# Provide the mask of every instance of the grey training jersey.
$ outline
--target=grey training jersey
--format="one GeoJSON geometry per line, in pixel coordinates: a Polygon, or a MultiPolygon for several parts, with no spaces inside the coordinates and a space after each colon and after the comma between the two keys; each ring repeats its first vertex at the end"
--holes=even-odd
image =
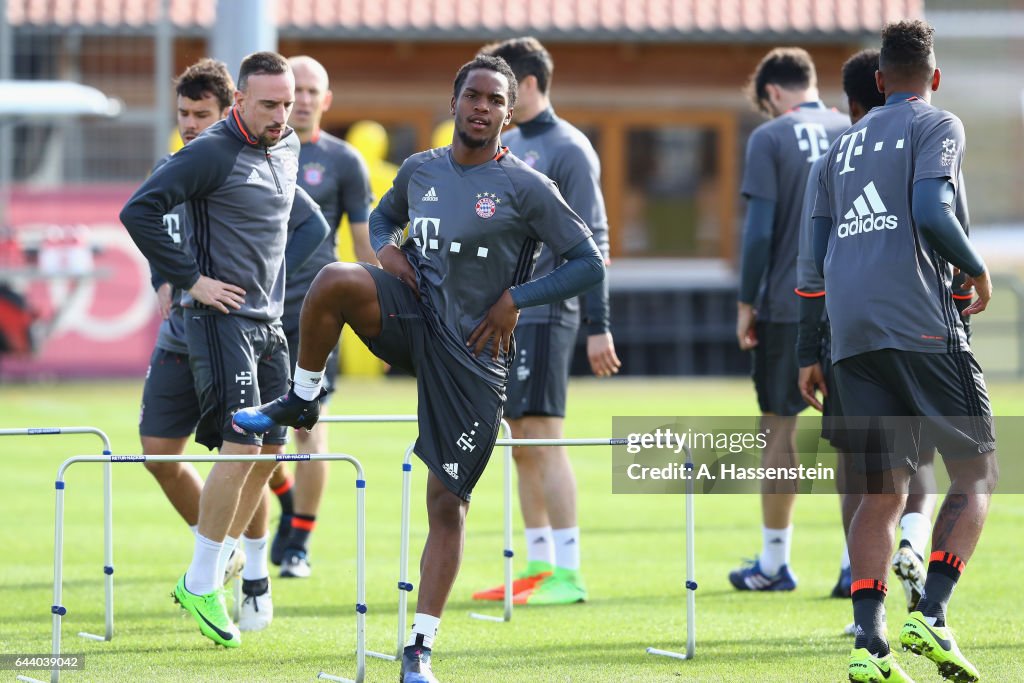
{"type": "Polygon", "coordinates": [[[755,303],[759,321],[796,323],[800,317],[794,291],[798,283],[796,274],[799,226],[805,187],[811,164],[825,153],[834,138],[849,126],[849,117],[816,102],[802,105],[756,128],[747,143],[746,160],[741,191],[746,197],[758,197],[775,202],[772,241],[766,271],[755,303]]]}
{"type": "Polygon", "coordinates": [[[563,254],[590,236],[589,229],[564,201],[551,180],[530,168],[504,148],[492,161],[465,169],[455,164],[448,146],[412,155],[403,163],[393,184],[375,209],[396,226],[409,223],[408,235],[401,247],[417,274],[419,290],[427,321],[448,354],[489,382],[503,383],[507,376],[507,359],[502,351],[496,364],[491,358],[490,344],[481,356],[475,358],[465,343],[490,308],[509,287],[530,281],[542,242],[557,254],[563,254]]]}
{"type": "MultiPolygon", "coordinates": [[[[522,127],[503,133],[502,142],[515,155],[526,164],[554,181],[566,202],[580,217],[592,231],[594,240],[606,261],[609,257],[608,221],[600,183],[600,161],[588,138],[579,130],[564,120],[552,116],[553,121],[535,134],[527,134],[522,127]]],[[[528,308],[521,312],[519,323],[552,323],[575,327],[579,324],[578,301],[575,297],[557,303],[528,308]]],[[[535,277],[546,275],[562,262],[549,248],[543,247],[537,262],[535,277]]],[[[597,291],[592,291],[586,296],[598,296],[597,291]]]]}
{"type": "Polygon", "coordinates": [[[827,157],[821,156],[813,162],[805,185],[804,198],[801,209],[798,242],[797,275],[797,291],[804,296],[825,292],[824,279],[818,272],[814,260],[813,247],[812,218],[817,194],[818,182],[820,171],[827,157]]]}
{"type": "MultiPolygon", "coordinates": [[[[160,322],[155,347],[166,351],[183,355],[187,354],[187,346],[184,335],[184,317],[180,302],[181,291],[171,284],[171,306],[168,318],[160,322]]],[[[174,243],[187,252],[189,248],[189,234],[187,226],[187,214],[185,205],[179,205],[163,216],[163,226],[174,243]]],[[[155,171],[167,161],[172,155],[168,154],[157,161],[151,173],[155,171]]],[[[151,271],[156,274],[156,269],[151,266],[151,271]]]]}
{"type": "Polygon", "coordinates": [[[320,207],[331,232],[310,259],[295,274],[289,273],[286,284],[285,308],[290,315],[294,308],[296,315],[314,278],[325,265],[337,261],[337,231],[343,214],[368,215],[373,198],[369,183],[369,174],[364,161],[353,145],[321,131],[314,140],[300,145],[298,183],[320,207]]]}
{"type": "Polygon", "coordinates": [[[825,263],[826,305],[832,328],[832,356],[835,361],[866,352],[883,349],[938,353],[968,349],[965,332],[951,295],[952,267],[932,250],[913,224],[911,202],[913,183],[927,178],[948,178],[957,188],[966,139],[961,121],[955,116],[914,97],[874,108],[833,146],[820,176],[814,216],[831,218],[832,224],[825,263]]]}
{"type": "MultiPolygon", "coordinates": [[[[262,147],[243,127],[234,107],[228,118],[215,124],[171,157],[144,182],[121,211],[121,219],[140,250],[163,277],[177,287],[187,291],[201,274],[242,287],[247,292],[241,310],[230,313],[260,320],[275,320],[282,315],[284,292],[284,251],[290,218],[293,226],[302,221],[293,214],[293,205],[307,217],[316,207],[305,192],[296,189],[299,144],[294,132],[287,128],[281,140],[271,148],[262,147]],[[162,227],[162,216],[174,207],[186,201],[192,237],[191,254],[180,250],[162,227]]],[[[195,304],[186,292],[181,303],[187,307],[195,304]]]]}

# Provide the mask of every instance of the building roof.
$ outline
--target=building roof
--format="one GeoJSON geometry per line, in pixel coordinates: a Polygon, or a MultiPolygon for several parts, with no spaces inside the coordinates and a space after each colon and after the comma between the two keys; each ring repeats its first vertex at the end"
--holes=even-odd
{"type": "MultiPolygon", "coordinates": [[[[329,37],[355,39],[478,39],[528,33],[547,39],[681,41],[794,38],[799,39],[829,39],[876,34],[886,22],[903,18],[921,18],[925,0],[491,0],[485,3],[478,0],[277,0],[278,31],[283,37],[329,37]]],[[[161,0],[7,0],[8,21],[14,26],[75,27],[98,31],[140,31],[150,29],[158,19],[161,0]]],[[[215,20],[216,0],[167,0],[171,22],[181,31],[192,32],[209,30],[215,20]]]]}

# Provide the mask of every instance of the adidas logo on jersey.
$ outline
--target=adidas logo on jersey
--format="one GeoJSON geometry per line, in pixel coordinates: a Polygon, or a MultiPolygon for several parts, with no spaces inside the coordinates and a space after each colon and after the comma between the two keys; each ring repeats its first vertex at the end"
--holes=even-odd
{"type": "Polygon", "coordinates": [[[425,193],[421,199],[421,201],[428,202],[435,202],[440,201],[434,187],[430,187],[430,189],[425,193]]]}
{"type": "Polygon", "coordinates": [[[898,217],[889,213],[872,180],[865,186],[861,193],[853,202],[853,207],[844,216],[845,222],[838,225],[837,232],[839,238],[843,238],[873,231],[879,231],[884,229],[895,230],[898,224],[898,217]]]}
{"type": "Polygon", "coordinates": [[[458,462],[454,463],[447,463],[443,464],[443,468],[446,473],[451,477],[456,480],[458,480],[458,462]]]}
{"type": "Polygon", "coordinates": [[[250,174],[247,178],[246,183],[258,183],[262,181],[262,178],[256,169],[257,168],[253,168],[250,174]]]}

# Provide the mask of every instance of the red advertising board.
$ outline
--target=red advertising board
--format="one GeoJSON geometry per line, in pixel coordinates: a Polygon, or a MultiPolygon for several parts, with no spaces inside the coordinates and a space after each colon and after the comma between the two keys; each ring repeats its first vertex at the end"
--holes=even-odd
{"type": "Polygon", "coordinates": [[[17,188],[11,191],[5,222],[28,255],[21,264],[0,263],[0,281],[22,293],[41,318],[37,348],[32,355],[4,355],[0,361],[0,375],[4,380],[128,376],[143,378],[159,323],[148,265],[117,218],[134,186],[97,186],[75,186],[39,191],[17,188]]]}

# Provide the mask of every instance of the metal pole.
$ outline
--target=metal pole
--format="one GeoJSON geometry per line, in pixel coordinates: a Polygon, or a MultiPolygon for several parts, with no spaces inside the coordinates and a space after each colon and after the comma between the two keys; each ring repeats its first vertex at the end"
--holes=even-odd
{"type": "Polygon", "coordinates": [[[154,31],[154,44],[155,54],[154,75],[156,87],[155,108],[155,116],[153,120],[153,162],[168,154],[168,141],[171,131],[169,116],[172,107],[169,90],[173,77],[173,56],[174,52],[172,28],[169,14],[169,0],[159,0],[159,9],[154,31]]]}
{"type": "MultiPolygon", "coordinates": [[[[13,178],[13,160],[14,156],[12,128],[6,121],[0,124],[0,182],[0,229],[8,224],[8,217],[7,213],[11,195],[11,185],[13,178]]],[[[0,80],[8,80],[13,78],[13,65],[14,49],[13,32],[7,20],[7,12],[8,0],[0,0],[0,80]]]]}

